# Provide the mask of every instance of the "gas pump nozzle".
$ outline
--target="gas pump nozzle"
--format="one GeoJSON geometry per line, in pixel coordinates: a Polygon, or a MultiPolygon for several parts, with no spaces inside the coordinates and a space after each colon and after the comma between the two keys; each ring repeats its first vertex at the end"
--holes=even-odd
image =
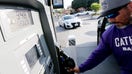
{"type": "Polygon", "coordinates": [[[72,58],[67,55],[66,55],[64,51],[57,47],[57,48],[59,52],[58,51],[59,56],[59,60],[61,72],[63,74],[74,74],[74,72],[68,72],[68,70],[75,67],[75,61],[72,59],[74,58],[72,58]]]}

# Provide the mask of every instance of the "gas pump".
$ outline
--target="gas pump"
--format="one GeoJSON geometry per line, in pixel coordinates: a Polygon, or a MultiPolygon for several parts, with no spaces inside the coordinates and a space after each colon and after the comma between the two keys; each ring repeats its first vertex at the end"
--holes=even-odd
{"type": "Polygon", "coordinates": [[[67,72],[67,68],[76,66],[75,65],[74,60],[66,55],[65,56],[64,52],[60,51],[60,49],[55,46],[52,31],[51,33],[51,29],[49,25],[49,19],[45,9],[47,9],[44,4],[44,1],[30,0],[0,0],[0,52],[0,60],[1,58],[0,65],[0,74],[72,74],[67,72]],[[61,68],[64,71],[60,71],[61,68]]]}
{"type": "Polygon", "coordinates": [[[0,55],[1,60],[0,63],[0,74],[52,74],[57,73],[55,74],[60,74],[59,70],[59,66],[58,59],[54,59],[57,57],[55,49],[54,44],[52,37],[51,31],[49,25],[48,19],[46,14],[45,11],[43,4],[42,4],[36,0],[0,0],[0,52],[1,50],[0,55]]]}

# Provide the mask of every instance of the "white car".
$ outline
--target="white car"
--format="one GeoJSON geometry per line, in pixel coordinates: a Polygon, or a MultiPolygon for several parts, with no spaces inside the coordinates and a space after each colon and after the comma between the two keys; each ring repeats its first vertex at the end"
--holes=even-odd
{"type": "Polygon", "coordinates": [[[58,23],[60,27],[64,27],[65,29],[69,29],[73,28],[80,27],[82,23],[81,19],[78,19],[80,18],[73,16],[75,15],[64,15],[66,16],[62,16],[62,17],[59,21],[58,23]]]}
{"type": "Polygon", "coordinates": [[[89,15],[94,15],[96,13],[93,11],[87,11],[85,12],[89,15]]]}
{"type": "Polygon", "coordinates": [[[84,16],[88,14],[87,12],[83,11],[84,12],[79,12],[74,15],[78,16],[84,16]]]}

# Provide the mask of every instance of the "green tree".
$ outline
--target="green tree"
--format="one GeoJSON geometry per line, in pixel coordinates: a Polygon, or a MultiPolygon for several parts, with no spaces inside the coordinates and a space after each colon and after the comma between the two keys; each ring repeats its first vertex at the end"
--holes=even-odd
{"type": "Polygon", "coordinates": [[[86,4],[85,1],[87,0],[73,0],[72,3],[72,8],[76,10],[77,9],[81,7],[82,7],[86,8],[86,4]]]}
{"type": "Polygon", "coordinates": [[[71,6],[72,8],[76,10],[77,9],[81,7],[83,7],[88,10],[89,10],[92,3],[97,2],[98,4],[99,0],[73,0],[71,6]]]}
{"type": "Polygon", "coordinates": [[[101,7],[102,6],[98,3],[96,2],[91,4],[91,9],[95,11],[96,13],[101,7]]]}
{"type": "Polygon", "coordinates": [[[86,0],[87,10],[90,10],[91,8],[91,4],[95,2],[99,3],[99,0],[86,0]]]}

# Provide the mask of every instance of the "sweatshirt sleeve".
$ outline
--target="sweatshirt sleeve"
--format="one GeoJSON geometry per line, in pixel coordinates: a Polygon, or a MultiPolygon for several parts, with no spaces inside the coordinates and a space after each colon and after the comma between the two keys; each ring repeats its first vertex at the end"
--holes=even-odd
{"type": "Polygon", "coordinates": [[[101,40],[98,46],[91,54],[85,62],[79,66],[80,72],[85,72],[83,71],[89,70],[93,68],[103,61],[103,60],[111,54],[111,52],[110,48],[106,42],[107,41],[109,40],[105,40],[109,38],[103,39],[105,38],[101,38],[101,40]]]}

